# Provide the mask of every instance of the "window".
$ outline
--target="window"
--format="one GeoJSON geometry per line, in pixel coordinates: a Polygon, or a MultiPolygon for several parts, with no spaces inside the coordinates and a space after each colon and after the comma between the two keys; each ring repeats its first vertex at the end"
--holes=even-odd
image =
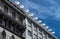
{"type": "Polygon", "coordinates": [[[9,21],[8,26],[8,28],[12,30],[13,31],[15,31],[15,28],[13,23],[11,22],[13,21],[9,21]]]}
{"type": "Polygon", "coordinates": [[[24,24],[26,27],[26,23],[24,18],[23,22],[23,26],[24,24]]]}
{"type": "Polygon", "coordinates": [[[40,27],[39,30],[39,34],[42,35],[42,31],[40,27]]]}
{"type": "Polygon", "coordinates": [[[4,18],[2,21],[2,24],[5,28],[6,24],[6,20],[4,18]]]}
{"type": "Polygon", "coordinates": [[[19,20],[22,24],[23,19],[20,17],[19,16],[19,20]]]}
{"type": "Polygon", "coordinates": [[[42,39],[40,36],[39,39],[42,39]]]}
{"type": "Polygon", "coordinates": [[[16,14],[13,10],[12,12],[12,17],[15,18],[16,18],[16,14]]]}
{"type": "Polygon", "coordinates": [[[2,24],[2,17],[0,15],[0,24],[2,24]]]}
{"type": "Polygon", "coordinates": [[[6,6],[4,6],[4,10],[7,14],[8,12],[8,7],[6,6]]]}
{"type": "Polygon", "coordinates": [[[17,26],[16,29],[16,34],[17,32],[20,36],[22,33],[20,32],[22,32],[19,28],[19,26],[17,26]]]}
{"type": "Polygon", "coordinates": [[[37,35],[35,33],[34,35],[34,39],[37,39],[37,35]]]}
{"type": "Polygon", "coordinates": [[[16,38],[12,35],[10,39],[14,39],[16,38]]]}
{"type": "Polygon", "coordinates": [[[20,13],[17,13],[17,17],[20,23],[21,22],[22,24],[23,20],[22,17],[20,13]]]}
{"type": "Polygon", "coordinates": [[[17,20],[18,18],[19,20],[19,16],[20,16],[18,12],[16,15],[17,20]]]}
{"type": "Polygon", "coordinates": [[[28,22],[29,23],[28,26],[31,27],[32,27],[32,23],[29,19],[28,22]]]}
{"type": "Polygon", "coordinates": [[[45,39],[47,39],[47,36],[45,36],[45,39]]]}
{"type": "Polygon", "coordinates": [[[28,24],[29,27],[32,27],[32,25],[28,24]]]}
{"type": "Polygon", "coordinates": [[[12,23],[11,26],[11,30],[15,31],[14,25],[12,23]]]}
{"type": "Polygon", "coordinates": [[[28,34],[31,38],[32,35],[32,32],[28,30],[28,34]]]}
{"type": "Polygon", "coordinates": [[[28,19],[29,24],[32,24],[32,22],[28,19]]]}
{"type": "Polygon", "coordinates": [[[2,35],[2,39],[6,39],[6,33],[3,29],[2,35]]]}
{"type": "Polygon", "coordinates": [[[37,27],[38,26],[34,25],[34,31],[37,31],[37,27]]]}
{"type": "Polygon", "coordinates": [[[0,17],[0,25],[2,23],[2,19],[0,17]]]}
{"type": "Polygon", "coordinates": [[[9,29],[11,29],[11,22],[13,21],[9,21],[8,26],[9,29]]]}
{"type": "Polygon", "coordinates": [[[1,8],[1,0],[0,1],[0,10],[1,8]]]}
{"type": "Polygon", "coordinates": [[[50,39],[55,39],[50,36],[49,37],[49,38],[50,39]]]}
{"type": "Polygon", "coordinates": [[[47,39],[47,33],[45,31],[44,36],[44,38],[47,39]]]}

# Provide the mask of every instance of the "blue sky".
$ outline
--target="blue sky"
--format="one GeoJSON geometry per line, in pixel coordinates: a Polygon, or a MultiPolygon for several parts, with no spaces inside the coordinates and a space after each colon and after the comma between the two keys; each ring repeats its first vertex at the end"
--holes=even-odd
{"type": "Polygon", "coordinates": [[[31,13],[32,11],[35,15],[36,16],[40,18],[38,19],[41,19],[45,24],[46,22],[46,26],[47,24],[50,28],[54,29],[52,30],[56,32],[55,36],[56,35],[59,39],[60,37],[60,0],[19,0],[21,3],[22,4],[25,6],[25,9],[29,9],[31,13]]]}

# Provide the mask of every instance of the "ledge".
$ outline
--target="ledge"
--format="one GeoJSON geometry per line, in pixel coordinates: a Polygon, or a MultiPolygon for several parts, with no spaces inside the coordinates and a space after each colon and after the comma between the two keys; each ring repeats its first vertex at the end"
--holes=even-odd
{"type": "Polygon", "coordinates": [[[8,28],[3,26],[0,24],[0,28],[1,27],[9,31],[10,32],[23,39],[26,39],[21,35],[20,35],[17,33],[13,31],[8,28]]]}
{"type": "Polygon", "coordinates": [[[5,16],[10,20],[11,20],[15,23],[19,25],[20,25],[20,26],[23,31],[24,32],[26,28],[27,27],[20,22],[16,20],[12,17],[8,15],[8,14],[1,10],[0,9],[0,14],[5,16]]]}

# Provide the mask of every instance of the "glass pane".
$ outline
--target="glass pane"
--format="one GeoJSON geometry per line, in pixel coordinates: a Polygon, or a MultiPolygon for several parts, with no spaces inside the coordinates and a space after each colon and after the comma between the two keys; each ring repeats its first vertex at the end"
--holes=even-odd
{"type": "Polygon", "coordinates": [[[8,12],[8,7],[6,6],[4,6],[4,10],[7,14],[8,12]]]}

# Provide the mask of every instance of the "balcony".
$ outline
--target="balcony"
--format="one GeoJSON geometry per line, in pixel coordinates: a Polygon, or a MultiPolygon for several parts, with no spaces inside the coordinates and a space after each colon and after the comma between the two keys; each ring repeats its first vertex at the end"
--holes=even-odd
{"type": "Polygon", "coordinates": [[[13,39],[14,38],[14,39],[25,39],[24,37],[20,36],[13,35],[12,33],[9,32],[8,30],[8,33],[4,30],[2,32],[0,32],[0,39],[13,39]],[[10,33],[9,35],[8,33],[10,33]],[[4,36],[2,37],[2,36],[4,36]],[[16,38],[16,37],[18,37],[16,38]],[[4,38],[3,38],[4,37],[4,38]]]}
{"type": "MultiPolygon", "coordinates": [[[[7,21],[11,21],[19,26],[18,27],[21,30],[21,36],[25,30],[26,28],[25,23],[24,23],[25,16],[21,14],[21,15],[19,15],[19,16],[17,15],[18,17],[16,17],[16,15],[13,17],[13,15],[7,11],[11,11],[8,9],[9,7],[7,7],[5,6],[5,11],[4,8],[3,8],[4,6],[3,7],[0,5],[0,16],[3,16],[3,18],[7,19],[7,21]],[[20,16],[22,19],[21,21],[20,18],[18,18],[20,16]],[[22,16],[21,16],[22,15],[22,16]],[[16,18],[15,18],[16,17],[16,18]]],[[[20,34],[18,35],[18,32],[14,31],[9,28],[8,28],[8,24],[7,27],[6,26],[4,26],[1,24],[1,26],[3,26],[5,29],[9,30],[9,31],[14,33],[15,32],[15,34],[19,36],[20,34]]],[[[20,14],[19,12],[16,12],[20,14]]],[[[0,2],[1,3],[1,2],[0,2]]],[[[13,29],[13,28],[12,29],[13,29]]]]}
{"type": "Polygon", "coordinates": [[[20,19],[17,20],[12,17],[6,13],[2,10],[0,8],[0,15],[3,15],[8,18],[8,19],[13,21],[13,22],[18,24],[18,26],[19,24],[21,29],[26,29],[25,23],[24,22],[19,20],[20,19]]]}
{"type": "Polygon", "coordinates": [[[12,20],[11,18],[8,18],[9,16],[7,17],[7,16],[5,16],[5,14],[2,13],[2,12],[0,12],[0,27],[4,28],[6,30],[10,31],[12,33],[18,36],[21,37],[24,31],[25,31],[25,26],[19,23],[19,24],[12,20]],[[3,19],[5,19],[4,21],[3,19]],[[12,27],[10,27],[11,25],[12,27]],[[14,24],[12,25],[12,24],[14,24]],[[20,25],[19,25],[20,24],[20,25]]]}

